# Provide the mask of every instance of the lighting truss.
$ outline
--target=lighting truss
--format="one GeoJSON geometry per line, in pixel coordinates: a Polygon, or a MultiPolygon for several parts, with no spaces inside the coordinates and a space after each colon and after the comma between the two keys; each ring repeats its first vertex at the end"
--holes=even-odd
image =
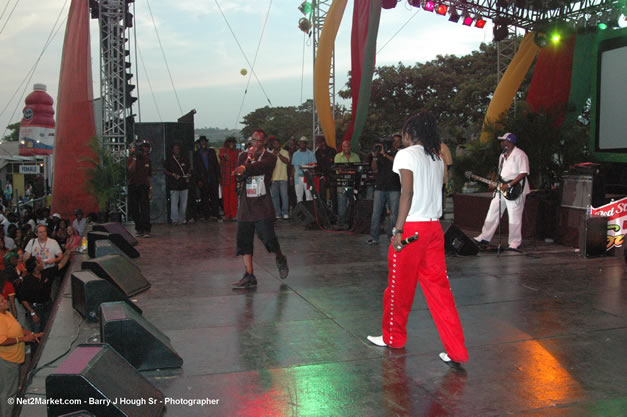
{"type": "Polygon", "coordinates": [[[480,15],[485,19],[493,20],[498,18],[507,19],[510,25],[530,31],[543,24],[558,21],[575,24],[579,19],[610,12],[620,10],[624,2],[620,0],[582,0],[578,1],[558,0],[440,0],[438,4],[468,12],[471,16],[480,15]]]}

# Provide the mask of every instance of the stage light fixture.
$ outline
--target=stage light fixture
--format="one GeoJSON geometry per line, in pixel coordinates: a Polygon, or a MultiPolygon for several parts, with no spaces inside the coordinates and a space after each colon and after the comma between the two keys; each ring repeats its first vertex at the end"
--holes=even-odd
{"type": "Polygon", "coordinates": [[[449,21],[456,23],[458,23],[461,17],[454,8],[452,8],[449,19],[449,21]]]}
{"type": "Polygon", "coordinates": [[[444,5],[445,4],[441,4],[437,7],[436,12],[437,14],[445,16],[448,10],[448,6],[444,5]]]}
{"type": "Polygon", "coordinates": [[[561,35],[559,33],[555,32],[551,35],[551,41],[555,44],[559,43],[561,39],[561,35]]]}
{"type": "Polygon", "coordinates": [[[508,24],[499,23],[494,25],[493,30],[494,42],[499,42],[507,38],[509,34],[508,24]]]}
{"type": "Polygon", "coordinates": [[[482,18],[482,17],[478,15],[476,18],[475,28],[476,27],[482,29],[484,28],[487,22],[487,21],[482,18]]]}
{"type": "Polygon", "coordinates": [[[462,14],[462,24],[466,26],[471,26],[474,20],[469,14],[467,11],[463,11],[462,14]]]}
{"type": "Polygon", "coordinates": [[[534,41],[537,46],[541,48],[544,48],[548,43],[548,39],[545,33],[541,32],[536,32],[534,36],[534,41]]]}
{"type": "Polygon", "coordinates": [[[596,26],[601,30],[606,30],[608,26],[606,26],[608,25],[604,23],[600,23],[596,26]]]}
{"type": "Polygon", "coordinates": [[[414,7],[419,8],[421,4],[421,0],[408,0],[408,4],[414,7]]]}
{"type": "Polygon", "coordinates": [[[424,10],[432,13],[435,7],[435,2],[433,1],[426,1],[423,6],[423,8],[424,10]]]}
{"type": "Polygon", "coordinates": [[[306,1],[302,1],[304,2],[299,6],[298,5],[298,9],[303,15],[307,16],[308,15],[312,12],[312,4],[306,1]]]}

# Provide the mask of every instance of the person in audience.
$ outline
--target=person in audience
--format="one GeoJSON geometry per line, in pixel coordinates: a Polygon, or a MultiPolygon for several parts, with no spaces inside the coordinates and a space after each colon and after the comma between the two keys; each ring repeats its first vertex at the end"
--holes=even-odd
{"type": "Polygon", "coordinates": [[[13,316],[17,318],[17,313],[15,301],[15,288],[13,284],[10,280],[10,276],[9,273],[3,270],[0,274],[0,296],[5,298],[9,304],[9,309],[13,316]]]}
{"type": "Polygon", "coordinates": [[[35,333],[23,328],[15,318],[9,311],[9,303],[4,297],[0,296],[0,416],[12,416],[14,400],[17,393],[20,375],[20,367],[25,359],[25,343],[33,342],[38,343],[44,333],[35,333]]]}
{"type": "Polygon", "coordinates": [[[68,236],[65,242],[65,250],[68,251],[68,250],[72,252],[77,250],[81,248],[82,242],[82,238],[74,228],[73,226],[68,226],[67,231],[68,236]]]}
{"type": "Polygon", "coordinates": [[[27,272],[17,290],[16,294],[19,302],[23,305],[27,312],[27,319],[30,329],[36,332],[42,331],[45,327],[50,315],[52,305],[51,294],[52,280],[45,277],[43,273],[44,267],[42,261],[34,257],[31,257],[26,260],[25,264],[27,272]]]}
{"type": "Polygon", "coordinates": [[[0,228],[0,239],[2,239],[4,243],[5,249],[10,250],[15,249],[16,245],[14,241],[11,237],[5,235],[5,234],[2,228],[0,228]]]}
{"type": "Polygon", "coordinates": [[[87,228],[87,220],[84,216],[83,210],[79,208],[74,211],[75,218],[72,224],[72,225],[74,229],[79,235],[79,236],[84,237],[86,236],[87,228]]]}
{"type": "Polygon", "coordinates": [[[52,236],[52,238],[56,240],[62,250],[64,250],[66,241],[68,237],[67,229],[68,225],[66,219],[59,219],[55,226],[52,236]]]}
{"type": "Polygon", "coordinates": [[[26,245],[24,259],[26,262],[32,256],[37,257],[43,264],[45,269],[43,273],[48,279],[53,280],[56,273],[56,265],[63,257],[63,253],[59,245],[56,240],[48,238],[47,233],[47,228],[43,225],[37,225],[37,238],[30,240],[28,244],[26,245]]]}
{"type": "MultiPolygon", "coordinates": [[[[0,259],[4,259],[4,257],[9,251],[6,247],[5,243],[3,239],[0,239],[0,259]]],[[[2,262],[0,262],[0,271],[3,271],[5,267],[4,263],[2,262]]]]}

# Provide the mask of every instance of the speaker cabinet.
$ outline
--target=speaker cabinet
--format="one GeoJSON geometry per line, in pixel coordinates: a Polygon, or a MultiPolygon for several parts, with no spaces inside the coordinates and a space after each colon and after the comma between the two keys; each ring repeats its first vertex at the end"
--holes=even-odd
{"type": "Polygon", "coordinates": [[[138,258],[140,255],[138,251],[125,239],[121,235],[117,233],[99,232],[89,232],[87,236],[88,240],[88,253],[91,258],[96,257],[95,250],[95,242],[101,240],[108,240],[113,243],[130,258],[138,258]]]}
{"type": "Polygon", "coordinates": [[[130,258],[119,248],[109,240],[96,240],[94,243],[95,250],[94,251],[96,258],[111,255],[117,255],[122,256],[128,259],[130,258]]]}
{"type": "Polygon", "coordinates": [[[319,228],[318,224],[324,229],[330,228],[332,220],[334,220],[334,216],[326,206],[318,199],[307,201],[303,201],[297,204],[294,209],[292,215],[296,222],[308,228],[319,228]]]}
{"type": "Polygon", "coordinates": [[[138,242],[136,238],[121,224],[116,222],[106,223],[94,224],[92,228],[93,232],[99,232],[114,233],[118,234],[128,242],[132,246],[136,246],[138,242]]]}
{"type": "Polygon", "coordinates": [[[579,247],[581,256],[592,257],[605,256],[607,253],[606,249],[607,245],[607,229],[608,217],[590,217],[583,221],[579,235],[579,247]]]}
{"type": "Polygon", "coordinates": [[[169,368],[180,368],[184,362],[172,346],[168,337],[124,302],[101,303],[101,341],[110,345],[140,371],[147,370],[169,368]]]}
{"type": "Polygon", "coordinates": [[[479,249],[476,243],[472,239],[468,237],[454,224],[450,223],[449,225],[445,225],[445,230],[444,234],[445,242],[445,249],[448,253],[452,253],[463,256],[473,256],[478,254],[479,249]]]}
{"type": "Polygon", "coordinates": [[[98,322],[100,315],[100,303],[120,301],[126,303],[138,313],[142,313],[141,309],[131,302],[124,293],[108,281],[97,276],[90,271],[78,271],[72,273],[71,277],[72,299],[72,307],[88,321],[93,322],[98,322]]]}
{"type": "Polygon", "coordinates": [[[86,344],[79,346],[67,356],[65,360],[46,379],[46,398],[51,402],[47,406],[47,417],[55,417],[84,410],[97,416],[116,417],[154,417],[161,416],[164,410],[164,396],[127,361],[111,347],[105,344],[86,344]],[[77,402],[80,404],[70,405],[77,402]]]}
{"type": "Polygon", "coordinates": [[[83,261],[81,265],[82,269],[91,271],[99,277],[108,280],[120,289],[127,296],[133,296],[150,288],[150,284],[143,275],[137,266],[124,257],[116,255],[110,255],[83,261]]]}
{"type": "Polygon", "coordinates": [[[351,209],[347,210],[347,219],[350,219],[352,216],[352,224],[351,231],[355,233],[365,234],[370,232],[371,221],[373,209],[373,200],[357,200],[354,206],[353,213],[348,213],[351,209]]]}

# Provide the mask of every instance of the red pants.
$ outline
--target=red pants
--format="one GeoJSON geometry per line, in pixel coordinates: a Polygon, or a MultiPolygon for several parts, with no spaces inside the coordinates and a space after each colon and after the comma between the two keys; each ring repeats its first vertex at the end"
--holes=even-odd
{"type": "Polygon", "coordinates": [[[407,337],[406,326],[414,297],[417,283],[419,281],[445,350],[451,359],[457,362],[465,362],[469,358],[465,347],[463,332],[447,276],[444,252],[444,237],[439,221],[429,222],[408,222],[404,225],[403,239],[419,232],[419,239],[403,248],[400,253],[395,252],[391,244],[388,253],[388,286],[384,293],[384,310],[382,323],[383,339],[388,346],[399,349],[405,345],[407,337]]]}
{"type": "Polygon", "coordinates": [[[233,183],[229,185],[222,185],[222,194],[225,218],[230,219],[235,218],[237,214],[237,209],[238,201],[236,191],[236,185],[237,184],[233,183]]]}

